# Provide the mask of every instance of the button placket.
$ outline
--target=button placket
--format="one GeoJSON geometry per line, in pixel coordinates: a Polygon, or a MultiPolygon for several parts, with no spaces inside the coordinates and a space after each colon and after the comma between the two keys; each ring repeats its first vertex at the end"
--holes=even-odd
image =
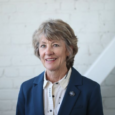
{"type": "Polygon", "coordinates": [[[48,88],[48,94],[49,106],[48,107],[49,115],[53,115],[53,105],[52,92],[52,84],[50,84],[48,88]]]}

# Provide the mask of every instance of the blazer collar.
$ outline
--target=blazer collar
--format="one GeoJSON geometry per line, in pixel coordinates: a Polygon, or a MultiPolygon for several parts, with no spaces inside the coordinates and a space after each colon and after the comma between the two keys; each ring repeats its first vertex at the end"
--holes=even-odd
{"type": "Polygon", "coordinates": [[[70,78],[70,83],[72,83],[74,85],[82,85],[82,76],[77,70],[72,67],[72,72],[70,78]]]}
{"type": "MultiPolygon", "coordinates": [[[[82,85],[82,77],[80,73],[75,69],[72,67],[72,72],[70,77],[70,81],[75,85],[82,85]],[[72,77],[72,76],[76,76],[77,77],[72,77]]],[[[43,72],[38,76],[36,77],[33,83],[37,85],[38,84],[42,82],[43,82],[44,76],[44,72],[43,72]]]]}
{"type": "Polygon", "coordinates": [[[69,83],[67,87],[67,89],[64,96],[62,103],[59,110],[58,115],[70,115],[71,112],[74,107],[74,106],[77,101],[80,94],[80,91],[77,87],[77,86],[82,85],[82,76],[77,72],[78,71],[73,68],[72,69],[72,70],[72,71],[69,83]],[[71,92],[75,93],[74,94],[72,97],[71,92]]]}
{"type": "Polygon", "coordinates": [[[44,72],[43,72],[38,76],[36,77],[33,83],[34,84],[33,87],[33,106],[31,106],[35,108],[33,108],[34,110],[34,115],[44,115],[44,111],[43,100],[43,80],[44,72]]]}
{"type": "Polygon", "coordinates": [[[41,74],[36,77],[33,83],[36,85],[39,84],[43,83],[44,73],[43,71],[41,74]]]}
{"type": "MultiPolygon", "coordinates": [[[[64,96],[63,100],[58,113],[60,115],[69,115],[75,103],[76,103],[79,96],[80,92],[76,86],[81,85],[82,85],[82,77],[79,72],[72,67],[72,72],[70,78],[69,85],[68,83],[67,89],[64,96]],[[75,93],[75,96],[72,97],[70,94],[71,91],[75,93]]],[[[38,76],[36,77],[33,83],[34,83],[33,94],[34,92],[34,99],[33,104],[37,107],[40,109],[35,109],[34,113],[35,111],[35,115],[36,114],[44,115],[43,98],[43,84],[44,76],[44,72],[43,72],[38,76]]]]}

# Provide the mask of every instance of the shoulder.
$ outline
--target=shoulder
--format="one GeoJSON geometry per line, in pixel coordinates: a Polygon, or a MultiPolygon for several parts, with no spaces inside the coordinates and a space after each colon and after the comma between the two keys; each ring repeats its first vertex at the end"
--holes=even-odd
{"type": "Polygon", "coordinates": [[[28,80],[24,81],[21,85],[21,87],[25,88],[23,89],[28,89],[32,87],[34,83],[35,84],[36,84],[43,80],[44,72],[43,72],[37,76],[34,77],[28,80]]]}
{"type": "Polygon", "coordinates": [[[90,79],[84,76],[82,76],[82,82],[84,87],[90,90],[99,89],[100,89],[100,86],[97,82],[90,79]]]}
{"type": "Polygon", "coordinates": [[[83,84],[91,86],[99,85],[97,82],[91,79],[86,77],[87,76],[82,76],[82,80],[83,84]]]}
{"type": "Polygon", "coordinates": [[[72,72],[73,70],[72,75],[73,78],[71,78],[75,80],[71,80],[75,82],[75,84],[78,83],[76,84],[83,88],[86,89],[92,89],[93,90],[95,88],[99,88],[100,86],[97,82],[90,79],[80,74],[76,69],[72,68],[72,72]]]}

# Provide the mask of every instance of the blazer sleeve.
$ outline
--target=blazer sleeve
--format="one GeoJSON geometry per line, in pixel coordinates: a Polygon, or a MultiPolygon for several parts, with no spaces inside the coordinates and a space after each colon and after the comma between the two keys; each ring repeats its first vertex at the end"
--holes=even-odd
{"type": "Polygon", "coordinates": [[[105,115],[103,113],[102,100],[101,93],[100,86],[98,83],[94,88],[91,94],[90,99],[90,100],[88,108],[88,115],[105,115]]]}
{"type": "Polygon", "coordinates": [[[23,87],[23,83],[20,88],[19,94],[18,97],[17,105],[16,110],[16,115],[25,115],[25,101],[23,87]]]}

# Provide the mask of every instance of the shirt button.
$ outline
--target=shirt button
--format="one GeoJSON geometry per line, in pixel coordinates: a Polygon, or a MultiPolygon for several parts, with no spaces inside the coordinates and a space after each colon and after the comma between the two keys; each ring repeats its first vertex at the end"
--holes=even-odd
{"type": "Polygon", "coordinates": [[[59,82],[55,83],[58,84],[58,83],[59,82]]]}
{"type": "Polygon", "coordinates": [[[52,95],[53,98],[56,96],[52,95]]]}
{"type": "Polygon", "coordinates": [[[52,112],[52,110],[49,111],[52,112]]]}

